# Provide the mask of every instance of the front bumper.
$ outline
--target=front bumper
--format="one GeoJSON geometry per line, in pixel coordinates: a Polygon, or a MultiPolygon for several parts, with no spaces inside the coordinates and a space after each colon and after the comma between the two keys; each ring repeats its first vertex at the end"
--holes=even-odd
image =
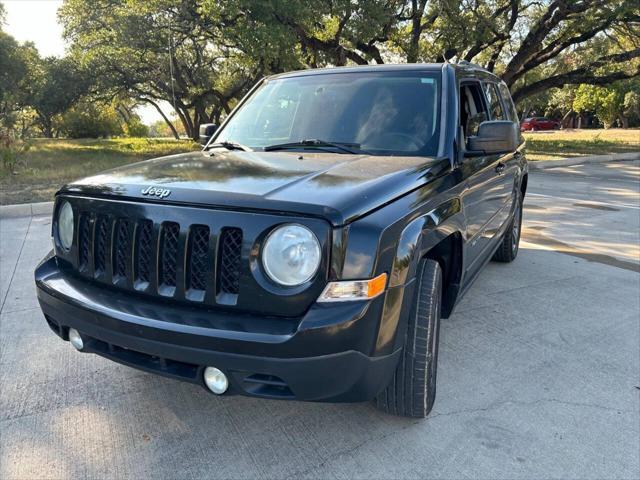
{"type": "Polygon", "coordinates": [[[69,328],[76,328],[84,338],[84,350],[136,368],[204,386],[202,375],[205,366],[216,366],[228,376],[230,384],[228,392],[270,398],[283,398],[311,401],[353,402],[370,400],[389,383],[398,361],[400,350],[389,355],[373,356],[385,296],[366,302],[348,302],[313,306],[304,316],[297,318],[267,317],[204,309],[154,300],[97,285],[59,269],[54,256],[48,256],[35,271],[38,299],[50,327],[66,341],[69,328]]]}

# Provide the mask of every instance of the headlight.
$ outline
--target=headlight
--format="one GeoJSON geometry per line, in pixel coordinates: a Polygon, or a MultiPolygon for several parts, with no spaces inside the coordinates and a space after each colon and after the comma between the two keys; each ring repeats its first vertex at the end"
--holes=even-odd
{"type": "Polygon", "coordinates": [[[70,249],[73,240],[74,228],[74,216],[72,208],[69,202],[65,201],[59,210],[58,219],[58,237],[61,244],[66,250],[70,249]]]}
{"type": "Polygon", "coordinates": [[[262,261],[265,271],[272,280],[284,286],[296,286],[304,283],[312,278],[319,268],[321,257],[321,250],[319,242],[314,233],[303,225],[290,224],[279,227],[269,234],[264,245],[262,255],[262,261]]]}

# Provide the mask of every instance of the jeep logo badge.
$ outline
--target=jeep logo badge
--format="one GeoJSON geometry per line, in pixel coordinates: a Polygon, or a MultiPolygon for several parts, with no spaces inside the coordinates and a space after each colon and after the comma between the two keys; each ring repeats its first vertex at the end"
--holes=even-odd
{"type": "Polygon", "coordinates": [[[167,189],[159,188],[150,186],[140,191],[142,195],[150,196],[154,196],[158,197],[162,199],[167,197],[171,194],[171,190],[167,189]]]}

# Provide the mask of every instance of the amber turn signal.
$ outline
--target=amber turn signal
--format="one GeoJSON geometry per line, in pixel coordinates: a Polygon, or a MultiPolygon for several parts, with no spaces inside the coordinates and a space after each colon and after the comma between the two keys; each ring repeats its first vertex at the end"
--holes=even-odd
{"type": "Polygon", "coordinates": [[[345,281],[333,282],[329,283],[320,296],[317,302],[327,302],[346,301],[372,299],[380,295],[385,291],[387,282],[387,274],[383,273],[374,278],[367,280],[345,281]]]}

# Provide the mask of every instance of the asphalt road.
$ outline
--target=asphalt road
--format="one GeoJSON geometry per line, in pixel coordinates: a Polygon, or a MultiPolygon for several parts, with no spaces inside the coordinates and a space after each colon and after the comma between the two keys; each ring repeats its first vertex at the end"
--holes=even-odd
{"type": "Polygon", "coordinates": [[[451,319],[442,323],[438,396],[434,411],[426,421],[387,417],[368,404],[334,405],[268,401],[240,397],[218,398],[194,386],[153,376],[89,355],[79,354],[49,331],[36,304],[32,274],[35,264],[50,248],[48,217],[0,220],[0,300],[0,478],[368,478],[640,478],[640,351],[639,325],[640,317],[640,164],[636,162],[561,168],[532,173],[525,211],[525,239],[515,264],[488,266],[451,319]]]}

